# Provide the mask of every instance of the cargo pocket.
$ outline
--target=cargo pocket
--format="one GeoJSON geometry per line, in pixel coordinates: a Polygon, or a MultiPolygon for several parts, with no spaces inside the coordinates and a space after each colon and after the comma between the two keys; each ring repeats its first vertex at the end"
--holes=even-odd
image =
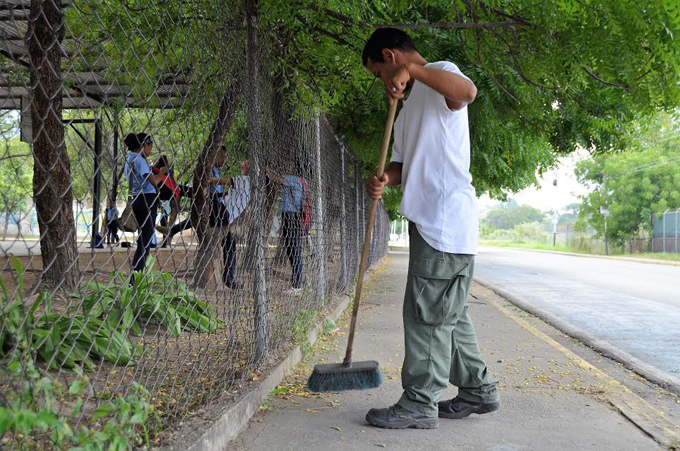
{"type": "Polygon", "coordinates": [[[469,264],[465,262],[459,263],[442,260],[420,259],[412,262],[409,278],[408,298],[413,310],[413,314],[416,321],[422,324],[437,326],[447,324],[455,324],[464,301],[469,273],[469,264]]]}

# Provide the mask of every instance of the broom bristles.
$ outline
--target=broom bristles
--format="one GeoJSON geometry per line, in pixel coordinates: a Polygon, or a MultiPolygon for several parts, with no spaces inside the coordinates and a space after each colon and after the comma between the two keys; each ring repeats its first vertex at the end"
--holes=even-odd
{"type": "Polygon", "coordinates": [[[377,362],[371,361],[369,362],[358,362],[349,367],[344,366],[343,364],[321,365],[317,365],[314,370],[308,381],[308,386],[311,391],[316,392],[334,392],[350,390],[361,390],[379,387],[382,382],[382,375],[379,369],[377,362]]]}

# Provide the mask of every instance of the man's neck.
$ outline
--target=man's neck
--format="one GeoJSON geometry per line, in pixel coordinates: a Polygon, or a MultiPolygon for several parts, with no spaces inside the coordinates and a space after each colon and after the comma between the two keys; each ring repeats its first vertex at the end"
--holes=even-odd
{"type": "Polygon", "coordinates": [[[404,59],[403,63],[407,64],[411,63],[412,64],[417,64],[423,66],[428,63],[427,62],[418,52],[409,52],[405,53],[402,53],[404,59]]]}

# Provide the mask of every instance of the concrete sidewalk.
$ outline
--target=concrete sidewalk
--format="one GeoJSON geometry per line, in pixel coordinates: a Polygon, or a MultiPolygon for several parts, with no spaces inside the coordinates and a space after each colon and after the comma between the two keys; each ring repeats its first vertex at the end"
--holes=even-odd
{"type": "MultiPolygon", "coordinates": [[[[370,427],[365,421],[365,413],[372,407],[384,407],[393,404],[401,394],[400,371],[403,355],[403,336],[401,312],[409,256],[402,253],[391,253],[382,268],[372,273],[372,280],[366,287],[355,348],[355,360],[377,359],[380,363],[385,380],[381,387],[370,391],[323,394],[311,394],[304,387],[314,363],[342,361],[348,324],[346,316],[339,324],[340,330],[318,343],[316,354],[275,390],[239,437],[227,446],[227,450],[370,450],[377,449],[414,450],[426,449],[495,450],[645,450],[668,449],[672,442],[680,443],[674,417],[668,417],[605,373],[594,367],[551,337],[555,331],[480,285],[474,284],[469,300],[471,316],[475,322],[480,344],[488,365],[501,384],[502,405],[500,411],[481,416],[474,415],[462,420],[440,420],[439,430],[387,430],[370,427]]],[[[445,396],[449,398],[455,396],[455,388],[450,388],[445,396]]]]}

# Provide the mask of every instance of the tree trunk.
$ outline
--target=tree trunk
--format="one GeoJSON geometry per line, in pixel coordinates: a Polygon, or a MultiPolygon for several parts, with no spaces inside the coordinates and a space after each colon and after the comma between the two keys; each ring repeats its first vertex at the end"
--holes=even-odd
{"type": "Polygon", "coordinates": [[[198,247],[194,267],[195,271],[193,283],[196,287],[205,288],[215,272],[212,263],[214,243],[211,241],[215,239],[209,232],[209,220],[211,204],[209,196],[209,180],[217,152],[224,140],[238,108],[241,96],[241,83],[238,73],[234,80],[228,88],[220,104],[217,117],[214,122],[208,139],[199,157],[194,174],[193,187],[193,199],[191,215],[191,221],[198,237],[198,247]]]}
{"type": "Polygon", "coordinates": [[[34,156],[34,198],[40,232],[40,244],[43,263],[42,284],[49,287],[62,286],[70,290],[77,285],[79,274],[75,226],[72,208],[71,174],[69,157],[66,150],[62,117],[62,90],[63,82],[60,64],[63,53],[61,43],[64,33],[64,18],[60,3],[55,0],[32,0],[29,25],[26,38],[30,56],[30,76],[32,100],[32,126],[34,134],[33,150],[34,156]]]}
{"type": "Polygon", "coordinates": [[[3,233],[3,240],[6,240],[8,231],[9,220],[10,216],[10,212],[6,210],[5,215],[5,221],[3,233]]]}
{"type": "Polygon", "coordinates": [[[21,238],[22,226],[21,224],[22,210],[23,209],[19,208],[17,217],[16,217],[15,221],[17,225],[17,237],[20,238],[21,238]]]}

